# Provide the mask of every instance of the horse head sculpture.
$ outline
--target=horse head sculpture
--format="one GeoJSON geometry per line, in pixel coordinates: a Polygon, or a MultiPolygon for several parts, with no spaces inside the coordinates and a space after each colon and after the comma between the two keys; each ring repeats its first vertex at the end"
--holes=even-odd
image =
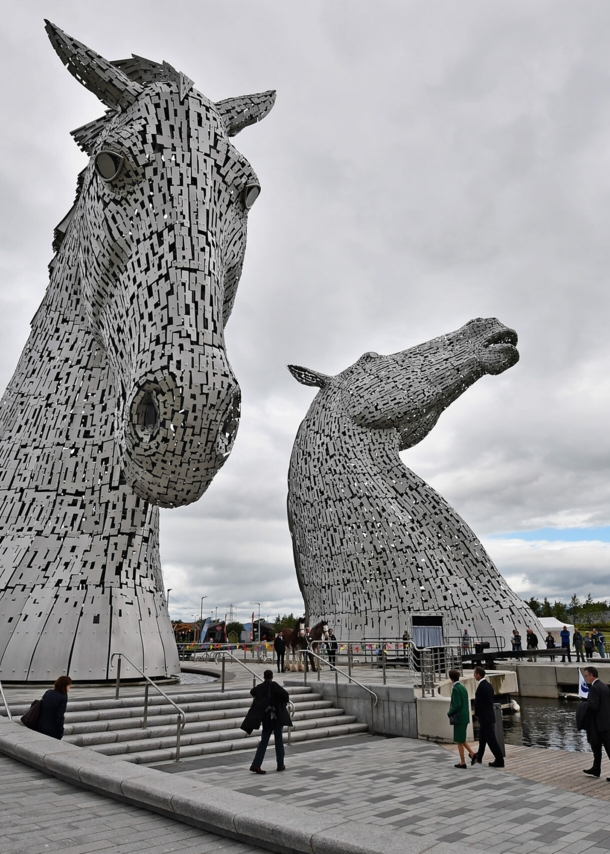
{"type": "Polygon", "coordinates": [[[402,464],[398,453],[414,446],[430,432],[444,410],[482,376],[500,374],[518,362],[517,334],[494,318],[478,318],[454,332],[389,356],[368,353],[335,377],[297,366],[288,366],[297,381],[320,389],[299,429],[290,462],[288,512],[298,578],[310,619],[330,618],[342,637],[400,637],[415,615],[443,616],[446,634],[459,635],[467,625],[472,634],[492,638],[502,635],[508,640],[515,625],[524,630],[535,619],[525,604],[509,589],[470,528],[436,492],[402,464]]]}
{"type": "Polygon", "coordinates": [[[110,62],[46,21],[50,41],[69,71],[108,108],[106,115],[72,133],[91,160],[81,176],[77,201],[55,236],[78,255],[78,274],[87,322],[107,356],[116,391],[115,437],[120,449],[125,480],[139,496],[165,508],[192,503],[202,495],[232,450],[240,415],[240,389],[227,358],[223,331],[232,309],[244,259],[248,212],[261,190],[250,164],[235,148],[230,139],[243,128],[263,118],[274,105],[275,91],[213,102],[195,90],[192,81],[167,63],[160,64],[135,56],[129,60],[110,62]]]}

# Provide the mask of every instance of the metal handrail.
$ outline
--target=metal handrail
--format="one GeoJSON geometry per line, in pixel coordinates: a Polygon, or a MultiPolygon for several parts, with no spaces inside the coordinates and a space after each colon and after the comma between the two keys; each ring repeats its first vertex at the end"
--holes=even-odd
{"type": "Polygon", "coordinates": [[[146,681],[145,687],[143,723],[142,728],[147,728],[148,705],[149,691],[149,684],[153,686],[178,712],[176,751],[175,761],[180,762],[180,737],[186,723],[186,713],[155,683],[136,665],[123,653],[117,652],[112,654],[110,664],[112,668],[113,659],[118,656],[115,699],[119,699],[120,685],[121,659],[124,658],[143,676],[146,681]]]}
{"type": "MultiPolygon", "coordinates": [[[[335,673],[336,683],[338,680],[337,674],[341,673],[344,676],[350,681],[362,688],[370,694],[372,703],[374,697],[374,705],[377,706],[378,702],[378,697],[376,693],[355,679],[350,675],[341,670],[334,665],[327,662],[327,660],[321,656],[308,649],[309,650],[296,650],[296,654],[308,656],[310,655],[327,664],[335,673]]],[[[306,685],[307,667],[308,662],[306,657],[305,662],[304,683],[306,685]]]]}
{"type": "Polygon", "coordinates": [[[11,712],[6,699],[2,685],[1,681],[0,683],[0,692],[6,711],[8,719],[12,722],[13,720],[11,712]]]}

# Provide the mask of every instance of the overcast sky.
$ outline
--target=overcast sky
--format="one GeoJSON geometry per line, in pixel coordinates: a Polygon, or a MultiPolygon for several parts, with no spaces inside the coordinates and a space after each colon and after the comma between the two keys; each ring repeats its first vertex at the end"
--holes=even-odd
{"type": "Polygon", "coordinates": [[[5,6],[0,27],[2,123],[0,166],[0,384],[3,389],[12,375],[46,284],[53,229],[72,204],[77,173],[87,163],[68,132],[101,114],[100,103],[68,74],[46,39],[43,16],[111,60],[138,54],[174,65],[195,81],[195,87],[213,100],[275,88],[278,103],[263,123],[245,130],[234,140],[261,179],[262,193],[251,213],[245,268],[226,336],[229,357],[244,394],[242,420],[233,455],[198,504],[160,514],[162,558],[172,617],[198,615],[201,597],[223,617],[230,603],[244,619],[261,604],[262,615],[302,611],[285,512],[286,476],[293,439],[316,390],[296,384],[284,365],[295,362],[333,375],[367,351],[394,352],[457,328],[472,317],[495,316],[519,332],[520,364],[499,377],[484,377],[447,411],[423,443],[403,455],[404,462],[444,495],[482,539],[500,570],[520,595],[610,597],[610,294],[610,4],[605,0],[582,2],[435,0],[219,0],[68,2],[30,0],[5,6]]]}

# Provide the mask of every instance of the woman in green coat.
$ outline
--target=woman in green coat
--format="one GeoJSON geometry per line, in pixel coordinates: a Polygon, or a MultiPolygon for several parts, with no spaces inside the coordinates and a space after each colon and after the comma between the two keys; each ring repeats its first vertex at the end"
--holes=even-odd
{"type": "Polygon", "coordinates": [[[460,761],[455,767],[460,768],[466,768],[465,757],[465,748],[472,760],[475,754],[471,747],[466,741],[467,727],[470,720],[470,702],[466,688],[459,682],[460,676],[459,671],[453,669],[449,671],[449,676],[454,684],[452,690],[450,707],[447,716],[458,715],[457,722],[453,724],[454,730],[454,741],[458,746],[460,761]]]}

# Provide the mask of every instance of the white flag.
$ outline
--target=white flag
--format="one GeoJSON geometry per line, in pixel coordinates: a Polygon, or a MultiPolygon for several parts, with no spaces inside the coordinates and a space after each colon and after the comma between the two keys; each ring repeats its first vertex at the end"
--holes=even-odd
{"type": "Polygon", "coordinates": [[[579,689],[578,694],[580,698],[588,699],[590,689],[581,671],[579,669],[579,689]]]}

